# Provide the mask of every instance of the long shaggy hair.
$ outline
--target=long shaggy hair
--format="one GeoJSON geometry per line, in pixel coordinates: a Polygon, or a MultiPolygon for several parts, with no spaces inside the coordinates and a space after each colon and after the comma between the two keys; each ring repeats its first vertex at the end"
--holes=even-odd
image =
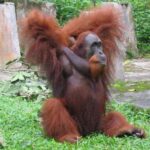
{"type": "MultiPolygon", "coordinates": [[[[122,14],[120,10],[111,5],[105,5],[100,7],[89,10],[81,13],[80,16],[69,21],[64,27],[60,28],[55,19],[51,16],[45,15],[39,11],[35,10],[29,13],[25,19],[23,19],[21,27],[22,28],[21,32],[22,36],[26,42],[23,42],[28,45],[28,49],[26,55],[28,61],[33,64],[38,65],[46,72],[48,80],[50,81],[53,87],[53,92],[54,96],[61,97],[64,89],[65,81],[62,75],[62,66],[60,62],[59,57],[61,53],[61,46],[69,46],[69,37],[74,37],[76,40],[80,34],[87,31],[91,31],[95,33],[99,36],[102,41],[104,52],[107,58],[107,65],[103,74],[102,77],[103,84],[105,89],[107,90],[107,86],[110,82],[113,77],[114,68],[114,64],[115,58],[119,52],[118,45],[116,44],[116,40],[121,40],[122,38],[123,24],[121,20],[122,18],[122,14]]],[[[72,49],[80,48],[78,44],[75,44],[72,49]]]]}
{"type": "Polygon", "coordinates": [[[28,46],[27,48],[26,57],[28,61],[29,62],[35,65],[38,65],[46,74],[49,81],[52,85],[53,91],[54,96],[61,97],[64,89],[65,81],[62,75],[62,66],[59,60],[59,57],[62,52],[61,51],[61,46],[63,45],[67,45],[67,43],[65,37],[61,32],[60,28],[57,23],[55,19],[51,16],[48,16],[44,14],[37,10],[34,10],[28,14],[26,18],[21,21],[21,31],[22,39],[24,40],[24,44],[28,46]]]}
{"type": "Polygon", "coordinates": [[[124,28],[123,21],[122,19],[123,15],[120,9],[118,9],[112,5],[102,5],[102,6],[92,9],[88,11],[82,12],[79,17],[73,19],[68,22],[63,28],[63,32],[70,36],[72,36],[75,38],[76,38],[82,33],[88,31],[92,31],[96,33],[100,38],[102,42],[104,52],[107,58],[107,66],[103,77],[107,85],[110,82],[113,77],[114,70],[115,66],[114,61],[115,63],[115,57],[117,57],[119,53],[119,49],[117,44],[116,41],[119,40],[117,41],[123,40],[123,32],[124,28]]]}
{"type": "MultiPolygon", "coordinates": [[[[22,35],[24,39],[24,43],[28,46],[26,56],[28,61],[33,64],[38,65],[46,74],[48,79],[51,84],[55,98],[45,101],[41,111],[42,124],[45,132],[49,137],[52,137],[62,142],[68,141],[73,143],[77,141],[80,136],[85,136],[94,132],[101,132],[110,136],[119,136],[128,133],[142,138],[145,136],[144,131],[140,130],[128,123],[124,117],[120,113],[114,112],[106,114],[105,111],[106,102],[108,99],[109,93],[108,86],[110,83],[114,70],[114,63],[115,59],[119,53],[119,49],[116,41],[122,39],[123,27],[121,19],[122,15],[119,9],[111,5],[104,5],[98,8],[95,8],[87,12],[83,12],[79,17],[71,20],[62,28],[60,27],[52,16],[43,15],[40,11],[35,10],[29,13],[26,18],[22,22],[22,35]],[[69,78],[64,72],[64,65],[67,63],[61,62],[63,54],[62,47],[69,47],[77,55],[85,59],[85,37],[90,34],[88,33],[97,34],[101,39],[104,52],[107,58],[107,64],[105,70],[99,73],[96,65],[91,63],[90,62],[94,55],[88,60],[90,67],[92,76],[82,76],[82,80],[73,72],[69,78]],[[74,44],[71,48],[69,42],[72,37],[75,39],[74,44]],[[97,78],[95,82],[92,78],[93,74],[97,78]],[[67,82],[71,80],[71,83],[67,82]]],[[[74,72],[74,66],[69,63],[72,68],[74,72]]]]}

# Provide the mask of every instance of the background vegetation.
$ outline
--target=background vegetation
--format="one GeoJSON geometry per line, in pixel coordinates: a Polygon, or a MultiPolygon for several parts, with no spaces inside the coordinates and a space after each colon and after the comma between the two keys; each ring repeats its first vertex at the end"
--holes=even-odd
{"type": "Polygon", "coordinates": [[[136,36],[137,36],[138,43],[138,47],[139,51],[141,54],[145,54],[149,53],[150,55],[150,1],[148,0],[112,0],[118,2],[128,3],[128,2],[132,4],[133,10],[133,15],[135,23],[136,36]]]}
{"type": "Polygon", "coordinates": [[[52,2],[55,3],[57,11],[57,17],[61,25],[62,24],[63,24],[71,18],[78,15],[79,14],[81,10],[88,8],[96,4],[97,5],[98,5],[102,2],[112,2],[127,3],[131,3],[133,7],[133,15],[135,23],[135,27],[138,43],[138,47],[140,54],[150,54],[150,1],[148,0],[81,0],[83,1],[79,0],[4,0],[7,1],[14,1],[15,3],[20,2],[26,2],[28,1],[36,3],[52,2]]]}

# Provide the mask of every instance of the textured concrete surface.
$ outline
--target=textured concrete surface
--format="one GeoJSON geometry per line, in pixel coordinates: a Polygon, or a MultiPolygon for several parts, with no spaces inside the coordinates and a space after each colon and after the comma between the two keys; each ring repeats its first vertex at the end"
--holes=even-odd
{"type": "Polygon", "coordinates": [[[150,59],[138,59],[130,61],[124,65],[125,69],[125,80],[128,81],[134,82],[135,80],[135,82],[138,81],[136,82],[141,81],[150,81],[150,59]]]}
{"type": "Polygon", "coordinates": [[[121,103],[124,102],[129,102],[139,107],[146,108],[150,108],[150,90],[145,90],[147,91],[137,92],[132,92],[120,93],[112,94],[112,98],[116,100],[116,101],[121,103]]]}
{"type": "MultiPolygon", "coordinates": [[[[124,67],[125,69],[125,81],[128,81],[129,83],[145,81],[150,84],[150,59],[137,59],[133,60],[130,61],[126,62],[125,63],[124,67]]],[[[113,93],[112,91],[112,98],[116,100],[118,102],[128,102],[132,103],[137,106],[139,107],[146,108],[150,108],[150,90],[144,90],[146,91],[137,92],[132,91],[134,92],[117,93],[113,93]]]]}
{"type": "MultiPolygon", "coordinates": [[[[129,81],[129,84],[131,84],[134,82],[147,81],[150,85],[150,60],[142,59],[143,60],[139,59],[141,60],[134,60],[126,64],[125,67],[126,72],[125,73],[126,81],[129,81]],[[129,77],[129,72],[132,75],[130,76],[129,77]]],[[[117,92],[112,92],[112,98],[116,100],[118,102],[129,102],[134,104],[137,106],[145,108],[150,108],[150,90],[144,90],[146,91],[136,92],[129,92],[121,93],[117,92]]],[[[0,81],[10,80],[14,74],[15,73],[20,70],[26,70],[28,69],[19,62],[15,62],[6,67],[9,69],[0,69],[0,81]]]]}

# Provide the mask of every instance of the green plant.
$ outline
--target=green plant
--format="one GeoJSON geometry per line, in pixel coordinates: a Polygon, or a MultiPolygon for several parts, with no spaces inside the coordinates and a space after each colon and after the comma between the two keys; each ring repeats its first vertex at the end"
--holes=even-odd
{"type": "Polygon", "coordinates": [[[83,138],[76,144],[72,144],[64,143],[62,144],[55,141],[54,139],[45,137],[40,124],[38,116],[38,113],[41,107],[41,102],[31,101],[26,101],[19,97],[15,97],[1,96],[0,94],[0,131],[2,134],[5,141],[4,150],[100,150],[98,149],[107,150],[150,150],[150,143],[149,145],[150,138],[150,127],[149,123],[150,117],[150,110],[136,108],[128,104],[117,104],[116,102],[112,102],[113,111],[114,110],[121,112],[127,117],[130,122],[135,124],[139,127],[143,128],[147,134],[147,139],[139,139],[135,137],[111,138],[106,136],[102,134],[94,134],[83,138]]]}
{"type": "Polygon", "coordinates": [[[46,81],[40,78],[39,77],[36,72],[31,72],[19,71],[21,72],[17,72],[12,78],[11,81],[4,82],[0,82],[1,87],[0,89],[0,93],[3,95],[16,96],[20,96],[28,100],[35,100],[39,101],[43,99],[45,99],[51,96],[51,91],[49,87],[47,86],[46,81]]]}
{"type": "Polygon", "coordinates": [[[131,3],[133,7],[133,15],[135,23],[135,27],[138,43],[138,47],[140,54],[150,54],[150,1],[148,0],[141,0],[143,1],[139,0],[114,0],[112,1],[119,2],[131,3]]]}
{"type": "Polygon", "coordinates": [[[136,30],[138,41],[138,47],[140,51],[141,54],[148,53],[150,53],[150,1],[146,0],[145,0],[141,2],[139,1],[135,1],[134,4],[134,14],[136,30]]]}
{"type": "Polygon", "coordinates": [[[116,89],[118,92],[133,92],[138,91],[136,92],[140,91],[149,90],[150,88],[150,82],[147,81],[135,82],[131,84],[132,83],[121,81],[116,81],[113,85],[112,83],[112,88],[116,89]]]}
{"type": "Polygon", "coordinates": [[[126,53],[127,59],[131,59],[135,58],[135,54],[130,50],[127,50],[126,53]]]}
{"type": "Polygon", "coordinates": [[[55,3],[57,12],[57,17],[60,23],[60,24],[64,24],[66,22],[71,18],[75,17],[76,16],[80,13],[81,10],[86,9],[86,8],[91,6],[92,5],[92,1],[88,0],[82,0],[82,2],[79,0],[73,0],[75,1],[69,0],[48,0],[55,3]]]}

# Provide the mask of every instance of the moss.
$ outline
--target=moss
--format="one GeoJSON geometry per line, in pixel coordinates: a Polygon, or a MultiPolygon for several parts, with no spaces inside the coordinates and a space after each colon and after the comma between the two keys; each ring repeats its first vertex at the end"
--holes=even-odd
{"type": "Polygon", "coordinates": [[[150,90],[150,81],[145,81],[130,83],[131,82],[116,81],[113,85],[112,83],[112,88],[120,92],[132,92],[136,91],[137,92],[141,91],[150,90]]]}

